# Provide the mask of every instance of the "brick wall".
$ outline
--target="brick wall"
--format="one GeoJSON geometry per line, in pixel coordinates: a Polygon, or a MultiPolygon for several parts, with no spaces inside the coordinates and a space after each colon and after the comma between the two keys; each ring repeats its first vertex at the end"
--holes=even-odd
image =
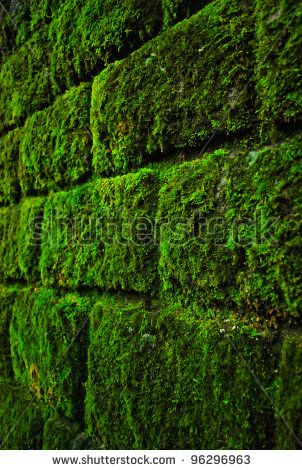
{"type": "Polygon", "coordinates": [[[302,435],[302,347],[301,324],[302,290],[301,223],[302,186],[301,3],[293,0],[155,0],[79,1],[26,0],[9,2],[1,9],[0,92],[0,331],[0,434],[3,448],[86,449],[92,448],[127,449],[274,449],[301,448],[302,435]]]}

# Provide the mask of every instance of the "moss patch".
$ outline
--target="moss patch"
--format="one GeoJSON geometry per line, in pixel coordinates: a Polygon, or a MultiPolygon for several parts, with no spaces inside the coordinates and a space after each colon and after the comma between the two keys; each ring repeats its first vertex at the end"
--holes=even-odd
{"type": "Polygon", "coordinates": [[[156,272],[156,261],[152,230],[156,207],[157,184],[154,170],[143,170],[140,172],[121,177],[97,180],[68,192],[60,192],[50,197],[46,205],[43,226],[42,254],[40,264],[43,283],[48,286],[95,286],[133,290],[144,292],[152,287],[156,272]]]}
{"type": "Polygon", "coordinates": [[[43,214],[44,198],[29,198],[24,200],[18,205],[14,205],[0,209],[0,239],[1,237],[0,252],[1,263],[0,270],[0,276],[2,280],[18,280],[22,279],[31,280],[39,278],[38,264],[40,252],[41,223],[43,214]]]}
{"type": "Polygon", "coordinates": [[[165,181],[160,191],[157,225],[161,224],[161,256],[159,265],[163,288],[181,294],[184,302],[190,302],[193,296],[204,306],[211,308],[215,305],[222,308],[235,308],[250,318],[254,315],[268,318],[274,323],[277,318],[299,317],[301,313],[300,288],[301,258],[298,254],[300,245],[301,193],[301,135],[280,144],[255,151],[217,151],[198,160],[172,168],[169,178],[165,172],[165,181]]]}
{"type": "Polygon", "coordinates": [[[106,296],[94,308],[91,321],[86,404],[86,418],[89,432],[99,440],[99,446],[111,449],[194,449],[203,448],[210,449],[271,448],[273,436],[272,423],[273,413],[272,406],[248,369],[252,369],[264,388],[269,387],[273,372],[273,362],[270,352],[270,339],[263,331],[235,319],[231,313],[217,314],[199,309],[181,309],[174,305],[157,305],[150,310],[144,302],[136,299],[123,299],[106,296]],[[228,339],[223,331],[227,331],[228,339]]]}
{"type": "Polygon", "coordinates": [[[1,402],[0,413],[0,443],[1,449],[14,450],[30,450],[41,449],[42,445],[43,423],[41,409],[37,401],[33,396],[26,388],[15,384],[6,380],[0,380],[0,398],[1,402]]]}
{"type": "MultiPolygon", "coordinates": [[[[22,124],[25,118],[42,107],[47,105],[53,100],[53,96],[51,92],[51,83],[47,64],[48,56],[48,45],[45,30],[40,30],[33,35],[29,41],[24,44],[3,63],[0,70],[0,135],[8,128],[22,124]]],[[[57,95],[60,90],[56,90],[57,95]]]]}
{"type": "Polygon", "coordinates": [[[104,66],[118,58],[127,55],[135,49],[139,48],[144,42],[153,37],[164,27],[192,13],[207,2],[200,0],[192,2],[186,0],[147,0],[143,2],[136,0],[102,0],[87,0],[83,6],[76,0],[68,0],[61,5],[49,28],[49,38],[52,46],[51,59],[51,76],[65,88],[92,75],[95,71],[99,72],[104,66]]]}
{"type": "Polygon", "coordinates": [[[56,100],[53,106],[34,114],[26,121],[20,148],[20,162],[19,175],[23,194],[31,194],[53,190],[57,190],[62,187],[76,182],[89,172],[90,164],[90,140],[89,122],[90,84],[82,84],[78,87],[74,87],[56,100]]]}
{"type": "Polygon", "coordinates": [[[12,315],[13,305],[15,297],[18,291],[18,287],[11,286],[7,287],[5,286],[0,286],[0,342],[1,346],[0,353],[0,378],[8,377],[12,377],[13,373],[12,366],[10,349],[9,330],[10,323],[12,315]]]}
{"type": "Polygon", "coordinates": [[[178,24],[145,45],[126,59],[112,65],[95,78],[93,85],[91,112],[91,125],[93,136],[93,165],[97,173],[123,172],[140,164],[151,156],[168,151],[172,148],[183,148],[198,145],[211,135],[215,130],[222,134],[250,129],[256,123],[252,99],[251,66],[253,62],[252,51],[254,21],[251,10],[242,1],[216,0],[192,17],[178,24]]]}
{"type": "Polygon", "coordinates": [[[281,351],[281,358],[279,366],[279,371],[277,384],[276,407],[276,419],[277,427],[276,440],[277,448],[282,449],[301,449],[302,445],[302,365],[302,336],[301,331],[297,330],[285,335],[281,351]]]}
{"type": "Polygon", "coordinates": [[[260,114],[263,124],[263,138],[267,140],[268,130],[272,128],[273,123],[302,121],[302,66],[300,56],[302,44],[302,4],[293,0],[257,0],[257,37],[258,41],[257,56],[258,91],[261,104],[260,114]]]}
{"type": "Polygon", "coordinates": [[[77,293],[73,293],[62,295],[53,290],[42,289],[43,288],[25,288],[19,292],[13,307],[13,316],[10,328],[10,337],[13,367],[16,379],[20,381],[25,386],[43,403],[45,420],[55,412],[63,419],[69,419],[81,423],[83,411],[84,392],[83,385],[86,379],[87,367],[87,334],[89,313],[94,299],[93,295],[82,296],[77,293]]]}
{"type": "Polygon", "coordinates": [[[7,205],[18,201],[20,194],[20,183],[18,179],[18,171],[19,151],[20,141],[22,133],[21,129],[17,129],[11,132],[10,132],[0,139],[0,205],[7,205]]]}

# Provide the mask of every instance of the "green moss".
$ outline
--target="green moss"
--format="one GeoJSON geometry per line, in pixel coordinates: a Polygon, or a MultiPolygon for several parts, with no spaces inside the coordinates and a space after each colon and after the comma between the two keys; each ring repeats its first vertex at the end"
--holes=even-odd
{"type": "Polygon", "coordinates": [[[20,208],[20,224],[17,237],[18,253],[18,260],[21,273],[23,278],[29,281],[39,279],[40,275],[39,268],[39,259],[41,251],[41,234],[43,214],[45,199],[46,198],[39,197],[35,198],[29,198],[23,199],[20,208]]]}
{"type": "Polygon", "coordinates": [[[215,0],[198,14],[168,30],[125,59],[109,67],[94,79],[92,94],[91,123],[93,138],[93,165],[97,173],[110,173],[114,170],[120,172],[139,165],[146,159],[168,151],[172,148],[186,148],[199,145],[215,131],[222,134],[251,129],[255,124],[254,108],[251,96],[253,87],[250,81],[253,61],[252,52],[253,28],[254,22],[251,10],[242,1],[215,0]]]}
{"type": "Polygon", "coordinates": [[[294,0],[257,0],[257,37],[258,41],[257,58],[258,91],[261,104],[260,114],[263,124],[262,138],[267,139],[268,129],[275,123],[301,121],[302,115],[302,68],[300,56],[302,44],[302,4],[294,0]]]}
{"type": "Polygon", "coordinates": [[[41,224],[44,202],[44,198],[29,198],[24,200],[18,205],[14,205],[0,209],[0,236],[1,234],[0,255],[1,260],[0,275],[1,279],[8,280],[18,280],[22,279],[29,280],[37,279],[39,276],[38,265],[40,250],[41,224]]]}
{"type": "Polygon", "coordinates": [[[212,0],[194,0],[193,2],[190,0],[161,0],[161,2],[163,13],[163,22],[165,27],[169,26],[177,21],[190,17],[194,13],[200,9],[212,0]]]}
{"type": "Polygon", "coordinates": [[[19,1],[17,2],[13,0],[6,0],[5,5],[1,3],[0,10],[0,64],[4,61],[16,47],[18,40],[18,30],[22,30],[26,29],[26,24],[25,20],[27,12],[27,2],[23,1],[21,2],[19,1]]]}
{"type": "Polygon", "coordinates": [[[0,209],[0,237],[1,241],[0,248],[0,257],[1,261],[0,270],[0,274],[1,280],[6,279],[20,279],[21,277],[18,261],[18,250],[17,239],[20,217],[20,206],[12,206],[0,209]]]}
{"type": "MultiPolygon", "coordinates": [[[[45,30],[40,30],[32,36],[30,40],[24,44],[3,63],[0,70],[0,133],[2,133],[8,128],[22,124],[25,118],[42,107],[48,105],[53,99],[51,92],[51,83],[48,68],[48,47],[45,30]]],[[[56,88],[56,95],[60,91],[56,88]]]]}
{"type": "Polygon", "coordinates": [[[302,340],[301,331],[297,330],[285,335],[281,351],[281,358],[279,366],[278,382],[278,387],[276,397],[276,410],[275,414],[277,423],[276,440],[277,448],[282,449],[301,449],[302,435],[302,349],[302,340]]]}
{"type": "Polygon", "coordinates": [[[93,445],[93,440],[87,437],[82,427],[79,423],[62,416],[56,409],[55,411],[50,413],[49,417],[45,421],[43,436],[43,450],[49,450],[58,449],[64,450],[68,449],[75,450],[79,450],[96,449],[93,445]]]}
{"type": "Polygon", "coordinates": [[[84,395],[83,384],[86,379],[86,371],[87,333],[89,313],[94,299],[93,295],[82,296],[77,293],[60,294],[53,290],[37,288],[25,288],[18,293],[13,309],[13,315],[10,328],[10,337],[13,366],[16,379],[34,393],[44,406],[44,417],[47,418],[55,412],[63,418],[73,420],[80,424],[82,419],[84,395]]]}
{"type": "Polygon", "coordinates": [[[20,147],[20,162],[19,175],[21,183],[22,193],[28,194],[51,191],[76,182],[88,173],[90,166],[90,140],[89,122],[90,84],[81,84],[80,86],[71,89],[56,100],[54,104],[45,110],[36,112],[26,121],[20,147]]]}
{"type": "Polygon", "coordinates": [[[172,291],[182,294],[183,302],[190,302],[194,298],[209,309],[214,306],[234,308],[250,318],[260,316],[275,322],[276,316],[282,319],[301,316],[301,299],[299,294],[301,287],[301,258],[298,254],[300,246],[301,195],[301,135],[297,136],[279,145],[267,147],[257,151],[239,150],[235,152],[220,150],[195,161],[172,167],[170,175],[165,174],[164,183],[160,191],[157,225],[161,225],[160,248],[161,254],[159,267],[164,291],[172,291]]]}
{"type": "Polygon", "coordinates": [[[163,0],[147,0],[143,2],[136,0],[89,0],[83,3],[76,0],[68,0],[63,3],[59,9],[49,28],[49,38],[52,46],[51,59],[51,76],[65,89],[79,80],[85,79],[119,57],[127,55],[146,41],[157,34],[163,26],[173,23],[179,19],[188,16],[205,2],[200,0],[193,2],[186,0],[169,1],[163,0]]]}
{"type": "Polygon", "coordinates": [[[49,31],[50,41],[52,45],[51,62],[51,73],[53,78],[65,88],[75,83],[77,77],[83,79],[97,67],[101,68],[107,62],[112,60],[123,47],[127,50],[133,49],[137,43],[147,39],[158,32],[161,19],[159,10],[160,0],[140,2],[136,0],[116,1],[107,0],[103,1],[95,0],[89,0],[82,4],[77,0],[69,0],[61,5],[56,18],[52,21],[49,31]]]}
{"type": "Polygon", "coordinates": [[[68,192],[59,192],[50,197],[46,205],[43,225],[42,254],[40,264],[42,279],[45,286],[66,286],[70,287],[95,286],[133,290],[144,292],[152,287],[156,273],[156,254],[153,242],[153,225],[156,207],[157,185],[154,170],[142,170],[140,172],[110,179],[101,179],[81,186],[68,192]]]}
{"type": "Polygon", "coordinates": [[[0,132],[11,126],[20,124],[27,116],[51,103],[53,98],[70,87],[90,77],[118,57],[127,55],[159,32],[161,28],[191,14],[203,5],[206,1],[189,2],[185,0],[154,0],[141,2],[137,0],[89,0],[84,2],[77,0],[60,1],[50,0],[28,0],[24,2],[11,2],[1,9],[0,18],[1,37],[0,48],[0,59],[3,63],[0,72],[0,90],[1,94],[0,105],[0,132]]]}
{"type": "Polygon", "coordinates": [[[0,139],[0,205],[7,205],[18,201],[20,194],[20,184],[18,180],[18,171],[19,149],[20,141],[22,133],[21,129],[17,129],[11,132],[10,132],[0,139]]]}
{"type": "Polygon", "coordinates": [[[201,448],[212,449],[269,448],[272,444],[272,426],[273,410],[265,394],[259,387],[249,369],[253,370],[265,390],[270,384],[273,368],[270,350],[270,339],[265,333],[235,319],[231,313],[215,314],[197,309],[181,309],[171,303],[162,306],[156,305],[150,310],[142,301],[135,299],[123,299],[105,296],[94,308],[91,320],[86,403],[86,417],[89,432],[98,439],[100,448],[119,449],[196,449],[201,448]],[[220,332],[226,330],[228,337],[220,332]]]}
{"type": "Polygon", "coordinates": [[[9,328],[11,319],[14,300],[18,290],[18,288],[13,286],[5,287],[7,286],[0,286],[0,342],[1,346],[0,353],[0,377],[12,377],[12,367],[10,349],[9,332],[9,328]]]}
{"type": "Polygon", "coordinates": [[[24,42],[30,39],[32,35],[40,29],[48,25],[59,4],[65,0],[6,0],[0,7],[0,63],[6,59],[19,47],[21,47],[24,42]]]}
{"type": "Polygon", "coordinates": [[[42,445],[43,421],[40,407],[36,400],[26,388],[15,384],[6,380],[0,380],[0,398],[1,402],[0,413],[0,441],[1,449],[12,450],[31,450],[40,449],[42,445]]]}

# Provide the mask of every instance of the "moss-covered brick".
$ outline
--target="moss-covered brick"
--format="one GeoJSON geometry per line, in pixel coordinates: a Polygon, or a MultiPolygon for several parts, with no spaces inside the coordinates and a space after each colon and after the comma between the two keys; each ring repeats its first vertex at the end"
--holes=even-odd
{"type": "Polygon", "coordinates": [[[91,140],[89,127],[90,85],[83,82],[79,87],[75,87],[56,99],[53,105],[41,111],[36,112],[26,121],[20,147],[20,160],[19,175],[23,194],[31,194],[52,191],[73,184],[85,176],[89,171],[91,166],[90,157],[91,140]]]}
{"type": "Polygon", "coordinates": [[[16,48],[22,44],[22,40],[26,40],[29,31],[28,22],[26,21],[29,11],[29,0],[22,1],[10,0],[6,0],[6,2],[1,3],[0,8],[0,64],[10,55],[16,50],[16,48]]]}
{"type": "Polygon", "coordinates": [[[153,228],[157,199],[157,179],[154,171],[144,169],[139,172],[113,178],[97,180],[83,185],[67,192],[59,192],[50,197],[46,203],[42,234],[42,254],[40,262],[42,281],[45,286],[66,286],[70,287],[93,286],[128,289],[143,292],[153,288],[155,279],[157,258],[153,240],[153,228]]]}
{"type": "Polygon", "coordinates": [[[0,276],[2,280],[18,280],[22,279],[29,280],[38,279],[39,275],[38,266],[40,251],[41,226],[43,213],[44,198],[29,198],[24,200],[18,205],[14,205],[0,209],[0,236],[1,240],[0,249],[0,276]]]}
{"type": "Polygon", "coordinates": [[[253,89],[251,78],[253,59],[253,30],[254,22],[252,12],[245,1],[216,0],[194,16],[177,24],[122,61],[116,63],[104,70],[93,82],[91,114],[91,126],[93,137],[93,165],[97,174],[116,172],[122,172],[139,165],[145,160],[176,148],[185,148],[197,146],[211,135],[214,131],[224,134],[250,129],[255,125],[255,114],[252,97],[253,89]]]}
{"type": "Polygon", "coordinates": [[[91,318],[86,403],[86,417],[89,433],[97,439],[101,448],[118,449],[213,449],[270,448],[273,444],[273,408],[265,392],[270,385],[273,376],[274,362],[270,348],[271,336],[255,326],[238,321],[230,312],[216,313],[193,308],[183,309],[174,304],[156,305],[151,308],[139,299],[112,297],[107,295],[94,307],[91,318]],[[261,388],[252,374],[251,369],[261,384],[261,388]]]}
{"type": "Polygon", "coordinates": [[[40,29],[48,25],[59,4],[65,0],[7,0],[1,3],[0,8],[0,63],[4,60],[26,41],[30,39],[32,35],[40,29]]]}
{"type": "Polygon", "coordinates": [[[0,380],[0,399],[1,403],[0,412],[0,443],[1,449],[12,450],[29,450],[42,449],[43,424],[42,412],[36,398],[26,388],[8,380],[0,380]]]}
{"type": "Polygon", "coordinates": [[[277,426],[276,433],[276,446],[280,449],[301,449],[302,445],[302,334],[301,330],[296,330],[285,334],[281,350],[281,357],[279,365],[277,384],[277,388],[275,412],[277,426]]]}
{"type": "Polygon", "coordinates": [[[1,3],[0,8],[0,63],[2,63],[9,54],[13,51],[16,46],[16,42],[18,33],[17,30],[20,25],[24,20],[26,12],[26,7],[25,2],[16,2],[12,0],[8,0],[5,5],[1,3]]]}
{"type": "Polygon", "coordinates": [[[263,316],[275,322],[276,318],[284,319],[301,315],[301,239],[301,155],[301,134],[279,145],[267,147],[257,150],[217,151],[198,160],[172,167],[169,177],[166,171],[160,193],[156,225],[160,227],[160,257],[159,268],[164,291],[172,291],[181,294],[184,302],[190,302],[194,296],[207,309],[215,306],[235,308],[247,315],[263,316]]]}
{"type": "Polygon", "coordinates": [[[20,279],[21,277],[18,261],[18,251],[17,238],[20,220],[20,206],[11,206],[0,209],[0,237],[1,241],[0,248],[0,274],[1,280],[10,279],[20,279]]]}
{"type": "Polygon", "coordinates": [[[0,379],[7,377],[12,377],[12,368],[10,348],[9,334],[9,330],[13,307],[14,300],[16,295],[18,291],[18,287],[12,286],[2,286],[1,284],[0,289],[0,342],[1,346],[0,351],[0,379]]]}
{"type": "MultiPolygon", "coordinates": [[[[11,55],[7,59],[2,65],[0,69],[0,134],[11,127],[20,125],[28,115],[46,106],[53,100],[53,96],[51,92],[51,82],[48,67],[48,44],[45,31],[40,30],[33,35],[29,41],[25,43],[11,55]]],[[[60,90],[56,89],[54,94],[58,94],[60,90]]]]}
{"type": "Polygon", "coordinates": [[[0,139],[0,205],[7,205],[18,201],[20,194],[20,184],[18,180],[18,172],[19,150],[20,141],[22,132],[20,128],[10,132],[0,139]]]}
{"type": "Polygon", "coordinates": [[[52,46],[51,59],[51,77],[64,88],[71,86],[79,80],[83,80],[99,71],[107,64],[122,56],[126,56],[156,34],[164,27],[191,14],[207,2],[203,0],[190,1],[186,0],[146,0],[142,2],[138,0],[88,0],[84,2],[77,0],[69,0],[62,3],[49,27],[49,39],[52,46]]]}
{"type": "Polygon", "coordinates": [[[10,332],[11,352],[15,377],[34,394],[43,406],[43,416],[46,421],[55,414],[59,417],[81,425],[83,417],[84,389],[82,384],[86,381],[87,365],[87,342],[88,320],[95,294],[85,295],[74,293],[61,294],[51,289],[50,290],[37,287],[30,287],[22,289],[18,294],[14,304],[10,332]]]}
{"type": "Polygon", "coordinates": [[[261,104],[260,115],[263,122],[263,139],[267,138],[269,129],[273,123],[278,124],[290,122],[301,121],[302,117],[302,65],[301,58],[302,36],[302,3],[295,0],[257,0],[257,38],[258,42],[257,53],[257,59],[258,91],[261,104]]]}

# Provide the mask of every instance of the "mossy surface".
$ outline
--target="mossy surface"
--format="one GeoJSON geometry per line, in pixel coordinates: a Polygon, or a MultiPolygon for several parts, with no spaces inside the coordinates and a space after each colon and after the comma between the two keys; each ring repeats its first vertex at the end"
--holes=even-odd
{"type": "Polygon", "coordinates": [[[65,417],[61,413],[56,410],[51,410],[48,417],[46,418],[43,433],[43,450],[54,450],[52,449],[64,450],[68,449],[75,450],[85,449],[89,448],[88,443],[82,428],[81,423],[65,417]],[[74,443],[76,443],[76,447],[74,448],[74,443]],[[82,448],[81,444],[85,444],[82,448]]]}
{"type": "Polygon", "coordinates": [[[36,399],[27,389],[11,381],[0,379],[0,398],[1,402],[0,413],[0,443],[1,449],[8,450],[35,450],[41,449],[42,445],[43,427],[43,421],[41,409],[36,399]]]}
{"type": "Polygon", "coordinates": [[[302,67],[301,58],[302,36],[302,3],[294,0],[258,0],[256,4],[257,34],[258,45],[257,50],[257,72],[258,76],[257,86],[261,105],[260,114],[263,125],[263,139],[267,139],[268,131],[272,129],[272,124],[288,123],[302,120],[302,67]]]}
{"type": "Polygon", "coordinates": [[[146,41],[156,35],[163,27],[173,23],[179,19],[188,16],[207,2],[203,0],[198,0],[193,2],[186,0],[147,0],[143,2],[136,0],[89,0],[83,3],[78,0],[69,0],[62,3],[49,27],[49,38],[52,46],[51,59],[51,77],[64,88],[68,87],[80,80],[85,79],[108,64],[138,48],[146,41]]]}
{"type": "Polygon", "coordinates": [[[7,0],[1,4],[0,11],[0,63],[8,57],[41,28],[47,27],[54,13],[57,9],[60,3],[63,3],[64,0],[7,0]]]}
{"type": "Polygon", "coordinates": [[[6,0],[0,4],[0,444],[5,449],[302,449],[301,242],[302,199],[301,0],[6,0]]]}
{"type": "MultiPolygon", "coordinates": [[[[51,91],[51,84],[48,61],[48,44],[45,30],[42,29],[35,33],[28,42],[25,43],[11,55],[7,59],[2,65],[0,69],[0,134],[11,128],[22,124],[26,117],[38,110],[46,106],[53,101],[53,94],[51,91]]],[[[55,95],[61,90],[56,89],[55,95]]]]}
{"type": "Polygon", "coordinates": [[[14,300],[18,291],[18,287],[12,286],[8,286],[8,287],[0,285],[0,342],[1,346],[0,353],[0,378],[8,377],[11,378],[13,374],[12,364],[11,357],[10,349],[9,332],[10,323],[12,316],[12,312],[14,300]]]}
{"type": "Polygon", "coordinates": [[[161,5],[163,13],[163,21],[164,27],[170,26],[176,22],[181,20],[185,18],[189,18],[192,14],[196,12],[202,8],[212,0],[193,0],[195,1],[187,0],[161,0],[161,5]]]}
{"type": "Polygon", "coordinates": [[[47,419],[55,413],[59,418],[72,420],[82,426],[84,393],[83,384],[86,380],[87,368],[87,335],[89,315],[95,295],[82,296],[77,293],[61,294],[53,290],[31,287],[22,289],[17,295],[13,308],[13,316],[10,327],[10,338],[13,366],[15,377],[18,380],[32,392],[43,405],[44,418],[47,419]]]}
{"type": "Polygon", "coordinates": [[[1,262],[0,269],[0,276],[2,280],[33,280],[39,278],[38,266],[40,251],[41,224],[43,212],[44,198],[26,198],[18,205],[13,205],[6,207],[0,209],[0,234],[1,238],[0,251],[1,262]]]}
{"type": "Polygon", "coordinates": [[[17,236],[19,227],[20,215],[20,206],[11,206],[0,209],[0,239],[1,237],[0,252],[1,257],[0,274],[1,280],[12,279],[16,280],[21,278],[20,268],[18,262],[18,253],[17,236]]]}
{"type": "Polygon", "coordinates": [[[237,320],[228,311],[217,315],[209,311],[179,308],[171,305],[155,305],[151,309],[138,299],[124,299],[105,296],[94,308],[91,320],[86,405],[86,416],[89,432],[99,440],[99,447],[114,449],[184,449],[263,448],[272,446],[273,431],[271,425],[273,410],[264,391],[260,389],[249,369],[257,376],[264,390],[270,386],[273,373],[273,362],[270,350],[270,339],[263,331],[237,320]]]}
{"type": "Polygon", "coordinates": [[[302,334],[301,330],[285,333],[285,337],[282,345],[277,384],[276,405],[276,445],[278,449],[301,449],[302,445],[302,334]]]}
{"type": "Polygon", "coordinates": [[[0,205],[6,205],[17,202],[20,196],[20,184],[18,178],[18,171],[19,151],[20,141],[22,133],[21,129],[17,129],[11,132],[10,132],[0,139],[0,205]]]}
{"type": "Polygon", "coordinates": [[[116,63],[104,70],[93,82],[91,112],[91,126],[93,137],[93,163],[95,171],[99,174],[115,171],[122,172],[139,165],[152,156],[168,151],[172,148],[186,148],[199,145],[215,131],[224,134],[251,129],[255,124],[255,114],[252,97],[251,63],[253,63],[253,15],[247,4],[240,1],[216,0],[197,14],[169,29],[124,60],[116,63]]]}
{"type": "Polygon", "coordinates": [[[301,193],[301,135],[297,136],[277,146],[266,147],[258,150],[217,151],[198,160],[172,167],[170,177],[165,173],[163,186],[160,191],[157,225],[161,224],[161,255],[159,265],[163,290],[181,293],[184,303],[192,301],[192,297],[199,299],[200,304],[209,308],[213,306],[235,308],[244,315],[268,318],[273,322],[278,318],[299,317],[301,313],[301,266],[299,253],[300,247],[301,193]]]}
{"type": "Polygon", "coordinates": [[[43,284],[47,286],[65,286],[69,287],[88,286],[95,286],[111,288],[119,288],[144,292],[152,288],[156,273],[156,256],[152,233],[156,207],[156,197],[158,189],[155,172],[151,170],[143,170],[139,172],[115,178],[97,180],[67,192],[60,192],[50,197],[46,205],[42,233],[42,251],[40,266],[43,284]]]}
{"type": "Polygon", "coordinates": [[[90,168],[90,152],[91,142],[89,126],[90,85],[83,83],[78,87],[74,87],[56,100],[53,105],[43,110],[35,113],[25,122],[20,148],[20,160],[19,175],[23,194],[32,194],[56,190],[76,182],[87,174],[90,168]]]}
{"type": "Polygon", "coordinates": [[[20,32],[18,35],[18,31],[22,28],[23,30],[21,34],[27,29],[25,20],[27,11],[27,6],[28,2],[22,1],[7,0],[5,4],[1,4],[0,9],[0,64],[12,53],[17,46],[18,41],[20,37],[20,32]]]}

